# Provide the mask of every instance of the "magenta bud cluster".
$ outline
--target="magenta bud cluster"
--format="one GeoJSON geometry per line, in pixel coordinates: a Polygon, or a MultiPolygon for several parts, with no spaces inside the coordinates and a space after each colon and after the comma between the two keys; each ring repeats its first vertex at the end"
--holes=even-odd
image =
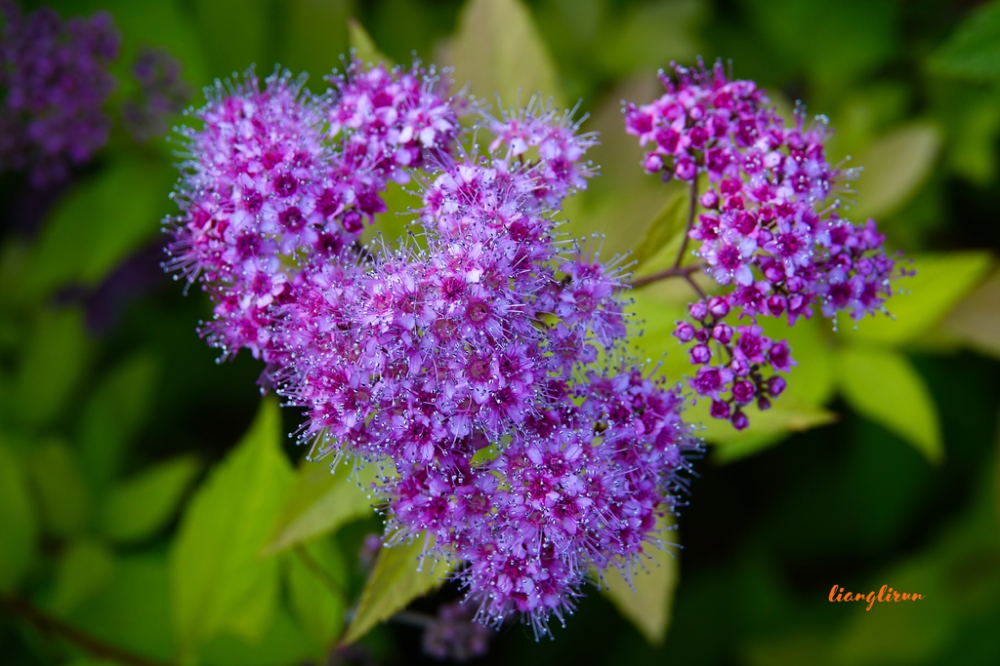
{"type": "Polygon", "coordinates": [[[660,73],[667,92],[650,104],[625,107],[625,128],[649,149],[643,163],[646,171],[690,182],[700,211],[687,233],[694,242],[695,262],[719,287],[717,295],[701,297],[689,307],[690,321],[679,322],[674,335],[689,348],[691,362],[698,367],[689,384],[696,393],[712,400],[711,415],[743,429],[749,421],[742,407],[756,400],[759,409],[767,409],[786,385],[773,371],[788,372],[793,364],[787,342],[769,340],[756,324],[759,317],[785,317],[789,325],[813,315],[815,308],[830,319],[845,311],[854,321],[883,310],[885,301],[893,293],[891,278],[907,274],[883,249],[884,240],[873,220],[856,225],[843,216],[837,193],[855,174],[829,165],[823,147],[829,132],[822,116],[809,126],[800,108],[789,127],[770,105],[764,91],[751,81],[729,80],[719,62],[711,70],[700,64],[695,70],[674,65],[672,76],[660,73]],[[728,315],[751,323],[740,327],[726,321],[728,315]]]}
{"type": "Polygon", "coordinates": [[[355,62],[321,95],[309,94],[300,80],[279,72],[261,85],[252,72],[239,82],[218,85],[197,117],[202,127],[183,130],[190,154],[177,195],[182,214],[168,221],[170,268],[203,286],[214,302],[214,317],[202,331],[226,357],[244,348],[267,363],[265,382],[308,415],[301,432],[319,455],[353,455],[381,465],[384,473],[377,486],[387,518],[386,543],[425,538],[429,556],[456,559],[456,574],[479,621],[495,625],[520,612],[540,634],[571,611],[592,570],[634,567],[646,543],[657,542],[659,518],[676,511],[690,458],[701,446],[681,417],[684,397],[633,363],[627,352],[622,276],[587,247],[565,239],[554,219],[566,197],[583,188],[594,171],[585,155],[596,140],[566,114],[536,103],[495,117],[481,111],[476,133],[464,131],[457,118],[467,101],[450,97],[432,70],[360,66],[355,62]],[[415,215],[417,233],[397,243],[358,243],[362,226],[387,209],[382,196],[390,182],[415,184],[423,200],[415,215]]]}
{"type": "Polygon", "coordinates": [[[55,11],[45,6],[25,16],[13,0],[1,0],[0,15],[4,24],[0,36],[0,172],[10,170],[27,171],[34,186],[43,186],[66,180],[72,166],[87,163],[107,141],[111,122],[102,109],[117,84],[106,68],[118,56],[120,37],[108,12],[99,12],[88,18],[72,18],[64,22],[55,11]]]}

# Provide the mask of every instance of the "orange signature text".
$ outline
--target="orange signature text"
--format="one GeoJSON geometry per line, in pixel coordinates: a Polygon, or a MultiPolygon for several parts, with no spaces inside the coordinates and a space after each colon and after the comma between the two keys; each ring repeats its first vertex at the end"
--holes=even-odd
{"type": "Polygon", "coordinates": [[[841,602],[862,601],[867,603],[866,611],[869,611],[876,602],[894,602],[923,600],[926,596],[916,593],[900,592],[884,584],[878,592],[872,591],[866,594],[860,593],[847,592],[841,587],[835,584],[829,594],[829,602],[841,602]]]}

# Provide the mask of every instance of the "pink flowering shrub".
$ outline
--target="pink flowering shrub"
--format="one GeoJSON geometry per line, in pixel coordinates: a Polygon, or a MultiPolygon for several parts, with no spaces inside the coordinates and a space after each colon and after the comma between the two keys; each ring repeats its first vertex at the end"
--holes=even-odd
{"type": "MultiPolygon", "coordinates": [[[[242,81],[217,86],[196,116],[202,126],[183,130],[189,153],[177,199],[182,214],[168,222],[170,268],[208,291],[216,310],[202,333],[228,357],[244,347],[267,364],[263,382],[308,415],[300,434],[322,454],[351,455],[381,466],[377,487],[387,518],[386,543],[425,538],[430,555],[456,560],[455,575],[484,623],[497,625],[514,612],[525,615],[540,635],[553,615],[561,622],[593,571],[634,567],[646,542],[657,543],[658,519],[676,511],[690,457],[702,447],[681,415],[686,394],[633,361],[627,350],[626,277],[561,233],[555,220],[566,197],[584,188],[595,172],[585,158],[596,137],[581,133],[570,116],[536,104],[495,117],[482,113],[475,133],[464,130],[457,115],[465,100],[450,98],[433,70],[366,68],[355,62],[319,96],[284,72],[261,83],[251,71],[242,81]],[[420,237],[360,246],[360,233],[386,206],[382,197],[390,182],[415,184],[423,198],[416,215],[420,237]]],[[[690,181],[695,194],[700,173],[709,174],[700,215],[689,231],[700,262],[658,277],[684,276],[703,268],[727,291],[696,300],[676,332],[699,368],[689,383],[695,394],[712,397],[712,415],[746,427],[742,406],[756,400],[763,409],[786,387],[780,373],[794,366],[787,343],[763,337],[756,316],[809,317],[816,306],[828,317],[843,309],[856,318],[882,307],[893,267],[872,224],[856,228],[828,201],[839,173],[822,158],[822,129],[785,128],[752,82],[730,82],[716,72],[679,70],[661,100],[626,112],[626,129],[654,147],[645,160],[647,170],[690,181]]]]}

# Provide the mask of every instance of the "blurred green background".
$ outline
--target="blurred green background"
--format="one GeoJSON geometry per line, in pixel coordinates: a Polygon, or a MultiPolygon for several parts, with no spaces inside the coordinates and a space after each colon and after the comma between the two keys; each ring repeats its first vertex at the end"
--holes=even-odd
{"type": "MultiPolygon", "coordinates": [[[[108,9],[124,37],[112,114],[133,93],[127,71],[141,47],[164,46],[183,62],[183,77],[194,90],[255,63],[261,73],[277,64],[310,73],[315,87],[352,45],[366,58],[446,64],[474,96],[508,105],[537,91],[591,115],[583,127],[602,132],[593,156],[603,175],[565,207],[570,232],[604,234],[602,257],[633,250],[647,273],[674,256],[676,241],[656,231],[669,222],[675,192],[640,170],[640,150],[621,128],[621,100],[646,102],[658,95],[658,68],[723,58],[736,77],[756,79],[786,115],[798,100],[831,120],[830,162],[864,167],[849,215],[857,221],[874,216],[894,249],[911,256],[918,274],[889,305],[896,318],[840,325],[814,320],[787,332],[798,362],[787,393],[744,434],[709,425],[709,448],[678,524],[682,552],[653,554],[662,564],[636,580],[642,595],[589,593],[567,625],[539,644],[523,624],[504,625],[482,664],[1000,664],[1000,465],[997,430],[1000,399],[1000,170],[1000,3],[965,0],[291,0],[53,0],[63,17],[108,9]],[[833,584],[863,594],[884,585],[927,596],[913,604],[829,603],[833,584]]],[[[371,564],[358,556],[365,535],[380,531],[379,519],[320,468],[293,469],[305,452],[288,439],[301,415],[263,403],[255,382],[262,368],[246,354],[220,366],[194,329],[211,311],[198,289],[187,295],[160,270],[163,215],[171,214],[177,143],[132,141],[117,116],[110,144],[65,186],[39,191],[16,174],[0,177],[0,661],[6,664],[111,664],[123,658],[94,647],[114,646],[151,662],[216,664],[421,663],[420,630],[396,620],[379,625],[353,646],[335,650],[351,617],[389,615],[412,594],[357,607],[371,564]]],[[[689,295],[667,283],[638,292],[634,310],[645,323],[636,349],[654,360],[669,352],[662,371],[678,379],[688,364],[668,333],[689,295]]],[[[428,612],[459,594],[448,586],[413,604],[428,612]]],[[[399,218],[387,213],[377,225],[387,236],[399,233],[399,218]]],[[[387,587],[418,592],[431,585],[404,579],[387,587]]],[[[394,191],[392,206],[403,211],[411,201],[394,191]]]]}

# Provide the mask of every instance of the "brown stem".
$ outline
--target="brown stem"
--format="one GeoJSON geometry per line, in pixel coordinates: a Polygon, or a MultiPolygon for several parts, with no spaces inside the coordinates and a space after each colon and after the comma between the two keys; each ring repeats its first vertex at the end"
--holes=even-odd
{"type": "Polygon", "coordinates": [[[708,300],[708,296],[693,279],[690,274],[684,276],[686,280],[689,284],[700,296],[701,300],[706,301],[708,300]]]}
{"type": "MultiPolygon", "coordinates": [[[[703,263],[697,263],[681,268],[675,267],[668,269],[640,278],[630,281],[629,284],[632,288],[640,287],[650,283],[664,279],[675,277],[682,277],[690,282],[690,275],[705,267],[703,263]]],[[[696,290],[701,290],[696,287],[696,290]]]]}
{"type": "Polygon", "coordinates": [[[673,264],[673,268],[678,268],[683,260],[689,241],[689,235],[692,229],[697,205],[697,175],[691,180],[690,195],[690,203],[688,216],[681,246],[673,264]]]}
{"type": "Polygon", "coordinates": [[[348,597],[344,589],[326,570],[322,565],[313,558],[303,546],[297,546],[294,550],[296,554],[307,569],[312,573],[334,594],[346,600],[348,597]]]}
{"type": "Polygon", "coordinates": [[[0,605],[7,609],[47,634],[56,634],[76,645],[95,657],[115,661],[128,666],[167,666],[161,662],[130,652],[90,635],[71,625],[40,610],[22,598],[11,597],[9,598],[0,598],[0,605]]]}

